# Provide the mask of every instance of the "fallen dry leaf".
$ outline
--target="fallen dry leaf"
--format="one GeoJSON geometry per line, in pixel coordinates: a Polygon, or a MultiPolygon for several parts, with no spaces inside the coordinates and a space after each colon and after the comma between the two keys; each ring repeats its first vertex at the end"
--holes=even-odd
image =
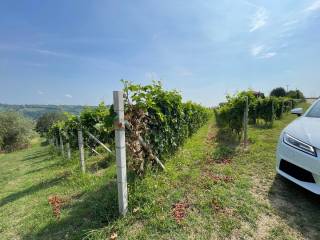
{"type": "Polygon", "coordinates": [[[116,234],[115,232],[111,234],[110,239],[111,240],[116,240],[118,236],[117,237],[117,232],[116,234]]]}
{"type": "Polygon", "coordinates": [[[187,209],[191,206],[187,203],[179,202],[181,203],[177,203],[172,206],[172,215],[177,222],[180,223],[182,219],[184,219],[186,215],[187,209]]]}

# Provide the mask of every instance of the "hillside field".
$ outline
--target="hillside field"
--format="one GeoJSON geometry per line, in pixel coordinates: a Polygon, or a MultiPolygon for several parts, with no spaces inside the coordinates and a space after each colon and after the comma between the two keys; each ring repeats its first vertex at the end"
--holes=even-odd
{"type": "Polygon", "coordinates": [[[319,239],[320,223],[320,198],[275,174],[275,152],[279,134],[286,125],[296,118],[292,115],[286,115],[283,119],[275,122],[273,128],[249,126],[249,148],[246,152],[235,142],[230,142],[221,135],[215,125],[214,117],[184,144],[175,155],[165,161],[167,172],[160,171],[149,173],[141,179],[129,174],[129,211],[126,217],[118,217],[115,163],[114,157],[106,155],[102,157],[90,156],[87,161],[88,173],[80,174],[77,152],[70,161],[63,159],[48,146],[43,146],[41,139],[35,139],[31,148],[13,153],[0,155],[0,235],[2,239],[113,239],[167,239],[319,239]],[[61,200],[58,217],[54,215],[49,200],[54,196],[61,200]]]}

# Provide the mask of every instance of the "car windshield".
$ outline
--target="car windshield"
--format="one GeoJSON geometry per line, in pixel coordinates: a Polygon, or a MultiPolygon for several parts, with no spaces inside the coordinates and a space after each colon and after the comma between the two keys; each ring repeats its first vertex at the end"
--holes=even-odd
{"type": "Polygon", "coordinates": [[[320,101],[318,101],[311,109],[307,114],[306,116],[308,117],[319,118],[320,118],[320,101]]]}

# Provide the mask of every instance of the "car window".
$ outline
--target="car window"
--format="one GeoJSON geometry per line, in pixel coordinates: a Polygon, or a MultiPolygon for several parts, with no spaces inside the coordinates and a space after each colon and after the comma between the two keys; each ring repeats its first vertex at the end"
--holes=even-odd
{"type": "Polygon", "coordinates": [[[307,114],[306,116],[309,117],[320,118],[320,101],[318,101],[311,109],[307,114]]]}

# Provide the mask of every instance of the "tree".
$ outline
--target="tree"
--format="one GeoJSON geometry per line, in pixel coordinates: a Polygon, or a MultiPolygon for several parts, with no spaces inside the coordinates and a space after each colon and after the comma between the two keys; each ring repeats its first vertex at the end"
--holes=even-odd
{"type": "Polygon", "coordinates": [[[61,112],[47,112],[49,113],[45,113],[37,120],[36,127],[36,131],[42,135],[43,135],[49,132],[49,130],[53,124],[61,120],[66,120],[66,116],[61,112]]]}
{"type": "Polygon", "coordinates": [[[270,96],[280,97],[284,97],[286,96],[286,92],[284,88],[283,87],[280,87],[273,89],[270,94],[270,96]]]}
{"type": "Polygon", "coordinates": [[[34,135],[33,126],[33,122],[25,117],[19,113],[15,112],[1,112],[0,115],[0,151],[4,151],[8,152],[20,149],[25,148],[29,145],[31,140],[34,135]]]}
{"type": "Polygon", "coordinates": [[[293,99],[300,99],[304,100],[305,99],[304,95],[301,91],[297,89],[298,90],[291,90],[288,92],[287,92],[286,96],[293,99]]]}

